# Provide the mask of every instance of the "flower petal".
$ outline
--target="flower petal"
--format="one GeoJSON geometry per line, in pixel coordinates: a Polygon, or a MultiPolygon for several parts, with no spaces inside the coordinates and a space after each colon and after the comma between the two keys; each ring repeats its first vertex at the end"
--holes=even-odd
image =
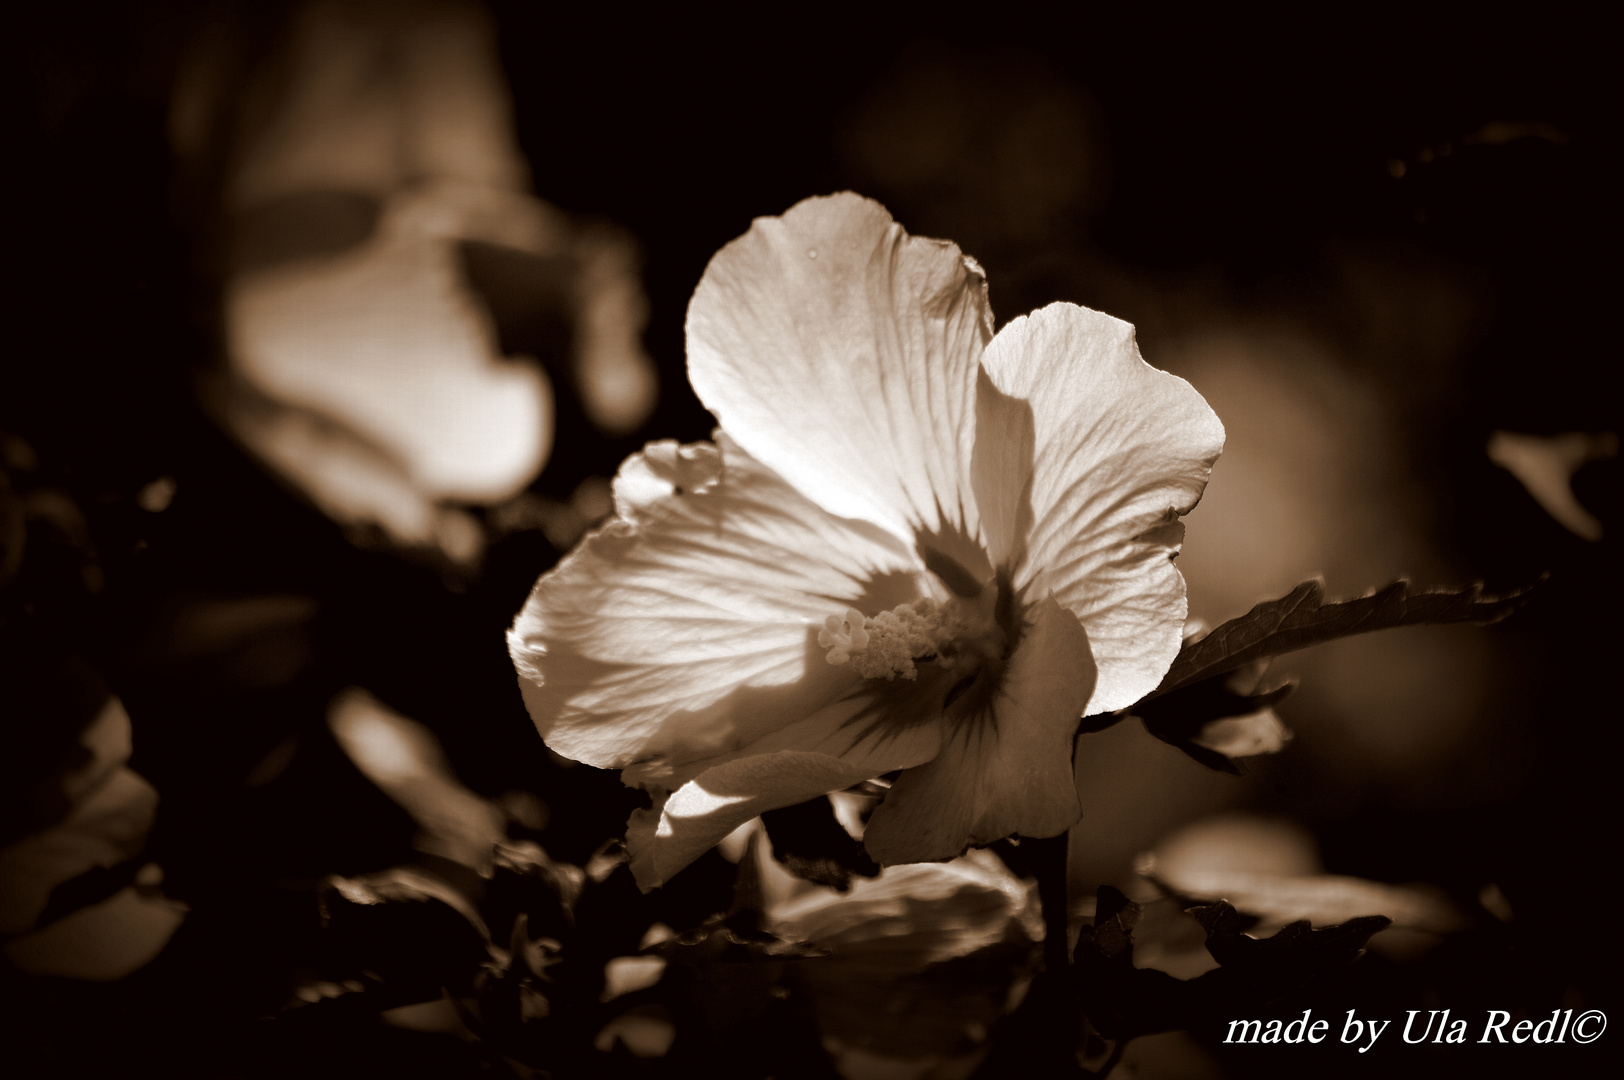
{"type": "Polygon", "coordinates": [[[1012,657],[990,717],[973,719],[945,738],[938,757],[899,776],[868,824],[863,841],[871,856],[884,865],[953,858],[971,845],[989,843],[1012,834],[1039,837],[1055,836],[1071,827],[1081,815],[1070,761],[1078,718],[1093,689],[1094,675],[1087,636],[1077,617],[1050,597],[1029,608],[1025,632],[1012,657]]]}
{"type": "Polygon", "coordinates": [[[644,891],[663,883],[742,824],[768,810],[799,803],[899,768],[914,766],[936,755],[940,744],[940,725],[924,724],[903,730],[854,736],[847,726],[862,702],[841,701],[797,725],[800,730],[768,738],[758,745],[760,752],[736,754],[708,768],[647,810],[635,811],[628,823],[627,842],[633,874],[644,891]],[[780,748],[774,744],[793,744],[798,740],[803,748],[780,748]]]}
{"type": "Polygon", "coordinates": [[[975,536],[974,503],[967,479],[979,358],[993,330],[985,282],[979,267],[949,242],[909,237],[879,204],[849,193],[802,201],[780,218],[762,218],[712,259],[688,309],[687,330],[690,379],[700,398],[745,449],[830,513],[880,523],[912,545],[919,530],[938,532],[947,524],[975,536]]]}
{"type": "Polygon", "coordinates": [[[1015,583],[1053,596],[1081,619],[1099,672],[1087,713],[1125,708],[1155,688],[1178,651],[1186,609],[1184,580],[1172,562],[1184,535],[1180,518],[1198,502],[1225,439],[1222,424],[1197,391],[1183,380],[1149,366],[1141,359],[1130,324],[1076,305],[1057,303],[1008,323],[988,348],[983,363],[998,392],[1031,405],[1030,421],[1012,407],[982,408],[977,439],[1010,441],[1022,433],[995,429],[994,414],[1008,427],[1030,422],[1034,446],[1029,473],[1021,475],[1018,455],[1005,455],[1000,467],[980,467],[976,487],[992,503],[997,493],[1022,492],[1030,503],[1024,540],[1010,530],[1018,515],[1008,510],[995,515],[1005,535],[988,539],[996,560],[1016,559],[1015,583]]]}
{"type": "Polygon", "coordinates": [[[640,765],[651,782],[657,767],[672,768],[739,749],[810,715],[849,692],[857,680],[849,667],[830,666],[815,639],[825,617],[853,605],[875,612],[919,596],[914,556],[882,529],[830,516],[726,440],[721,445],[656,443],[626,461],[616,481],[617,516],[538,582],[508,637],[527,707],[550,747],[572,758],[609,769],[640,765]]]}

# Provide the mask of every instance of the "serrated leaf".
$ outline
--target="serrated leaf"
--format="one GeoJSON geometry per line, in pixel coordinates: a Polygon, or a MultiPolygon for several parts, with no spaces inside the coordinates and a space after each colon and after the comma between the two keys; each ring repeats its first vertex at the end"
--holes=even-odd
{"type": "Polygon", "coordinates": [[[1215,904],[1189,909],[1208,934],[1207,949],[1227,973],[1266,997],[1279,996],[1297,988],[1317,973],[1353,961],[1363,950],[1372,936],[1392,924],[1390,919],[1381,915],[1360,916],[1336,925],[1314,930],[1306,919],[1290,923],[1269,938],[1252,938],[1241,932],[1242,918],[1233,905],[1221,900],[1215,904]]]}
{"type": "Polygon", "coordinates": [[[1091,1026],[1103,1037],[1116,1040],[1187,1026],[1187,1019],[1197,1007],[1194,984],[1180,981],[1160,971],[1135,967],[1133,930],[1144,909],[1108,884],[1099,889],[1094,925],[1081,928],[1069,973],[1080,1005],[1091,1026]]]}
{"type": "Polygon", "coordinates": [[[1082,1009],[1090,1022],[1107,1039],[1126,1039],[1176,1029],[1195,1029],[1235,1014],[1235,1009],[1261,1005],[1291,993],[1317,977],[1340,968],[1360,955],[1372,935],[1391,924],[1384,915],[1361,916],[1315,931],[1306,921],[1290,924],[1269,938],[1253,938],[1242,932],[1251,922],[1225,901],[1188,909],[1205,931],[1207,949],[1221,966],[1187,981],[1134,963],[1134,929],[1144,909],[1107,885],[1100,890],[1094,925],[1081,930],[1071,972],[1082,1009]]]}
{"type": "Polygon", "coordinates": [[[1290,740],[1290,734],[1271,709],[1296,689],[1292,681],[1261,693],[1256,690],[1269,663],[1267,657],[1236,670],[1201,679],[1157,698],[1144,700],[1128,711],[1140,718],[1149,733],[1179,749],[1198,762],[1214,770],[1239,775],[1243,770],[1234,758],[1278,751],[1290,740]]]}
{"type": "Polygon", "coordinates": [[[1194,683],[1235,670],[1256,661],[1352,635],[1403,626],[1463,622],[1486,624],[1502,620],[1531,596],[1528,588],[1502,597],[1484,597],[1481,584],[1454,591],[1411,592],[1408,581],[1401,579],[1362,598],[1325,603],[1323,581],[1313,578],[1300,584],[1284,597],[1260,603],[1244,615],[1228,621],[1181,650],[1158,688],[1145,698],[1151,700],[1194,683]]]}
{"type": "Polygon", "coordinates": [[[1092,949],[1105,959],[1132,963],[1133,930],[1143,913],[1143,908],[1114,887],[1103,884],[1097,895],[1095,920],[1092,926],[1084,928],[1078,942],[1078,950],[1092,949]]]}

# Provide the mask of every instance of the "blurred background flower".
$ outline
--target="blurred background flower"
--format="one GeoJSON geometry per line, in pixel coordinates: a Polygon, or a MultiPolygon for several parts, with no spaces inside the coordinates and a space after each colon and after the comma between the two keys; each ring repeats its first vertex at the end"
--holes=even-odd
{"type": "Polygon", "coordinates": [[[497,67],[492,27],[477,5],[429,0],[400,4],[313,0],[292,9],[280,42],[241,79],[216,34],[201,34],[184,57],[170,107],[171,134],[182,163],[197,174],[220,170],[219,220],[210,223],[221,263],[226,377],[212,390],[212,408],[237,439],[332,518],[402,546],[436,550],[456,565],[476,562],[485,547],[480,525],[460,507],[504,503],[533,482],[555,445],[554,378],[564,381],[594,427],[613,436],[635,430],[653,409],[656,377],[640,340],[645,314],[635,244],[619,230],[580,222],[527,193],[529,169],[512,138],[510,98],[497,67]],[[542,356],[509,354],[517,333],[550,350],[542,356]]]}
{"type": "Polygon", "coordinates": [[[946,863],[920,863],[886,868],[871,878],[856,878],[848,890],[840,891],[795,879],[767,855],[768,835],[760,830],[752,836],[762,863],[768,925],[775,934],[821,952],[795,966],[787,977],[811,999],[824,1045],[841,1075],[851,1080],[881,1077],[942,1080],[970,1075],[983,1060],[993,1028],[1018,1002],[1037,966],[1037,947],[1044,933],[1033,882],[1019,880],[991,850],[979,849],[946,863]]]}
{"type": "Polygon", "coordinates": [[[53,804],[67,812],[43,828],[18,837],[0,849],[0,933],[6,960],[24,973],[100,981],[121,979],[155,958],[185,918],[186,907],[162,896],[163,868],[142,858],[158,801],[158,793],[127,765],[131,747],[131,722],[119,699],[107,696],[98,679],[81,664],[69,663],[57,670],[27,676],[12,670],[8,695],[13,722],[44,726],[99,690],[104,699],[77,737],[65,769],[32,786],[47,817],[53,804]],[[27,679],[35,684],[19,695],[16,683],[27,679]]]}
{"type": "Polygon", "coordinates": [[[99,981],[122,979],[157,957],[186,916],[187,907],[162,895],[163,868],[146,854],[160,794],[129,765],[133,738],[129,714],[84,654],[89,641],[85,622],[106,582],[84,512],[26,440],[0,427],[0,714],[4,751],[0,759],[0,949],[9,968],[32,975],[99,981]]]}

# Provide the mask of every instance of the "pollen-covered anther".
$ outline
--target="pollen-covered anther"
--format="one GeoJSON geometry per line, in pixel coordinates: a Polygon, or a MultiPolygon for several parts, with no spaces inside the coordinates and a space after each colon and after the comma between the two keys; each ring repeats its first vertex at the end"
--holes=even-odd
{"type": "Polygon", "coordinates": [[[830,650],[826,658],[831,665],[851,662],[855,671],[864,678],[902,679],[913,680],[918,678],[914,660],[934,655],[962,629],[958,615],[929,598],[924,598],[866,618],[852,608],[843,616],[829,616],[819,636],[819,643],[830,650]]]}

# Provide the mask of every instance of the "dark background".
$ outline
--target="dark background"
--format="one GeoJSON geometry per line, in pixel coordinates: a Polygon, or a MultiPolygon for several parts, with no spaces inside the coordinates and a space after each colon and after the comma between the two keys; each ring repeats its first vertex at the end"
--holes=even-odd
{"type": "MultiPolygon", "coordinates": [[[[1495,689],[1453,757],[1502,780],[1452,787],[1449,761],[1387,784],[1335,786],[1340,750],[1306,689],[1282,710],[1300,743],[1243,780],[1221,802],[1295,817],[1315,832],[1330,870],[1386,881],[1433,881],[1467,900],[1487,881],[1502,886],[1518,918],[1510,930],[1360,982],[1360,1010],[1395,1016],[1438,1000],[1543,1011],[1616,1001],[1617,950],[1612,920],[1618,768],[1605,735],[1618,716],[1609,678],[1617,652],[1617,463],[1587,465],[1574,487],[1608,530],[1596,545],[1566,533],[1481,452],[1490,431],[1619,431],[1617,396],[1603,374],[1617,361],[1618,70],[1602,28],[1546,4],[1505,18],[1349,13],[1317,23],[1076,8],[1065,14],[1004,5],[971,12],[819,8],[774,16],[496,3],[493,10],[536,193],[566,210],[622,224],[641,244],[652,315],[645,340],[663,375],[660,408],[634,437],[561,441],[535,490],[564,497],[584,475],[606,475],[647,437],[706,438],[711,424],[682,378],[682,313],[708,258],[758,215],[779,213],[804,196],[852,187],[881,199],[911,232],[955,238],[987,268],[1000,321],[1058,298],[1096,306],[1135,323],[1152,364],[1205,323],[1284,319],[1338,346],[1339,370],[1371,389],[1389,426],[1388,451],[1421,500],[1426,564],[1503,591],[1551,574],[1533,602],[1490,634],[1495,689]],[[947,129],[955,149],[934,166],[889,172],[863,140],[947,129]],[[1399,303],[1417,274],[1468,297],[1449,344],[1424,355],[1405,343],[1432,334],[1440,308],[1399,303]],[[1000,177],[1064,173],[1078,179],[1059,193],[1005,189],[1000,177]],[[1379,303],[1348,284],[1347,251],[1367,255],[1379,303]],[[1470,142],[1491,123],[1523,125],[1521,138],[1470,142]]],[[[167,85],[201,6],[69,3],[36,10],[11,34],[8,225],[12,340],[0,365],[0,426],[29,440],[49,477],[83,507],[107,586],[95,597],[53,593],[43,637],[7,644],[15,656],[85,654],[126,702],[135,722],[135,767],[163,793],[153,847],[170,893],[194,905],[166,975],[197,1014],[145,1035],[152,1048],[209,1038],[217,1020],[258,1006],[284,924],[300,919],[298,882],[390,865],[406,853],[412,824],[347,763],[320,721],[333,689],[358,682],[438,732],[464,781],[485,794],[532,789],[553,809],[542,840],[557,857],[584,860],[602,827],[632,804],[612,779],[551,764],[522,711],[500,634],[555,551],[534,533],[508,538],[471,582],[346,542],[339,529],[263,474],[200,414],[192,379],[217,362],[212,287],[197,258],[200,209],[180,197],[165,137],[167,85]],[[176,645],[175,614],[198,597],[313,596],[316,619],[195,656],[176,645]],[[243,779],[292,734],[298,750],[277,783],[248,788],[243,779]],[[139,511],[135,493],[162,474],[177,478],[177,499],[162,516],[139,511]]],[[[280,11],[264,4],[238,12],[271,32],[280,11]]],[[[1547,1069],[1528,1052],[1498,1059],[1532,1075],[1547,1069]]],[[[61,1012],[61,1039],[95,1021],[61,1012]]]]}

